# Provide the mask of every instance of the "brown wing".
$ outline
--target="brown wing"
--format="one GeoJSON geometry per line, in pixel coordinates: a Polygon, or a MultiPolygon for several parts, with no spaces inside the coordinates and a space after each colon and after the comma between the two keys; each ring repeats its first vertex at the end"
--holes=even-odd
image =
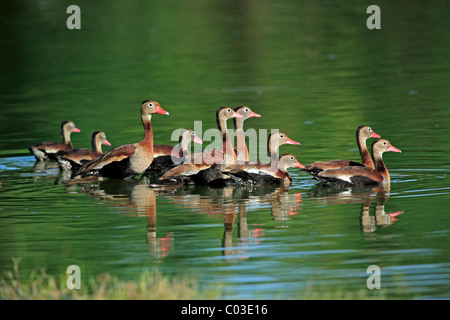
{"type": "Polygon", "coordinates": [[[317,178],[328,179],[336,179],[344,181],[350,183],[354,183],[359,181],[363,184],[367,184],[371,181],[376,182],[383,182],[383,176],[378,172],[374,169],[362,166],[350,166],[339,169],[331,169],[322,171],[317,174],[317,178]],[[362,182],[366,180],[368,182],[362,182]]]}
{"type": "Polygon", "coordinates": [[[161,180],[165,180],[173,177],[180,176],[187,176],[194,175],[203,170],[207,169],[211,167],[211,165],[203,164],[182,164],[166,172],[163,176],[158,179],[161,180]]]}
{"type": "Polygon", "coordinates": [[[92,170],[98,170],[105,166],[105,165],[109,164],[113,162],[120,161],[129,157],[134,154],[136,147],[135,143],[126,145],[119,146],[105,153],[99,157],[93,160],[86,163],[80,168],[79,172],[80,174],[88,172],[92,170]]]}
{"type": "Polygon", "coordinates": [[[70,160],[80,163],[80,161],[85,160],[93,160],[100,156],[100,154],[86,148],[82,148],[78,149],[73,149],[66,151],[59,152],[55,155],[60,158],[70,160]]]}
{"type": "Polygon", "coordinates": [[[304,170],[308,172],[313,175],[315,175],[324,170],[337,169],[338,169],[350,166],[350,167],[357,166],[363,166],[362,164],[357,162],[346,160],[333,160],[329,161],[320,161],[316,162],[306,165],[304,170]]]}
{"type": "Polygon", "coordinates": [[[349,166],[350,161],[346,160],[333,160],[331,161],[319,161],[306,165],[306,170],[312,170],[316,169],[320,170],[335,169],[343,168],[344,167],[349,166]]]}
{"type": "Polygon", "coordinates": [[[37,144],[32,147],[33,148],[38,149],[47,153],[53,154],[58,152],[59,151],[66,151],[71,149],[72,148],[68,145],[63,143],[53,142],[42,142],[44,143],[37,144]]]}
{"type": "Polygon", "coordinates": [[[187,155],[185,157],[184,163],[212,165],[216,163],[220,164],[223,162],[224,156],[223,152],[219,149],[209,149],[207,150],[187,155]]]}
{"type": "Polygon", "coordinates": [[[174,147],[169,145],[164,145],[158,144],[160,145],[154,145],[154,157],[163,156],[170,156],[174,147]]]}
{"type": "Polygon", "coordinates": [[[270,164],[262,164],[256,163],[258,164],[238,164],[228,165],[224,167],[223,172],[236,173],[242,171],[244,171],[248,173],[257,174],[263,174],[275,176],[278,170],[278,168],[274,166],[273,169],[270,164]]]}

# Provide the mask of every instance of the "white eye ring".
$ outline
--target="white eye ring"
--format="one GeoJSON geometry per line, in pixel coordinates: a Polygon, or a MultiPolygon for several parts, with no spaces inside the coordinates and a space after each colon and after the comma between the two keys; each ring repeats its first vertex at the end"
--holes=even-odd
{"type": "Polygon", "coordinates": [[[148,103],[149,108],[150,107],[151,107],[155,106],[151,103],[148,103]]]}
{"type": "Polygon", "coordinates": [[[231,109],[227,109],[227,112],[230,113],[231,111],[231,109]]]}
{"type": "Polygon", "coordinates": [[[387,142],[385,141],[384,140],[383,145],[387,145],[387,142]]]}
{"type": "Polygon", "coordinates": [[[192,131],[191,134],[193,136],[196,134],[192,131]]]}
{"type": "Polygon", "coordinates": [[[284,135],[282,134],[281,133],[280,138],[284,138],[284,135]]]}
{"type": "Polygon", "coordinates": [[[245,107],[244,112],[248,113],[250,111],[248,110],[250,109],[246,108],[245,107]]]}
{"type": "Polygon", "coordinates": [[[289,158],[292,160],[294,160],[294,157],[292,156],[289,158]]]}
{"type": "Polygon", "coordinates": [[[366,129],[369,131],[371,131],[371,128],[369,127],[366,129]]]}

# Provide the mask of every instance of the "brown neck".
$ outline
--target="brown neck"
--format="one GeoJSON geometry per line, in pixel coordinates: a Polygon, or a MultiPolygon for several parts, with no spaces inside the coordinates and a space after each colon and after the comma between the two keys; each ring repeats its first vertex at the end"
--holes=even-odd
{"type": "Polygon", "coordinates": [[[151,120],[151,115],[145,115],[147,116],[142,116],[142,121],[144,128],[144,137],[142,141],[141,140],[141,145],[142,145],[146,148],[152,152],[153,152],[153,140],[154,142],[151,120]]]}
{"type": "Polygon", "coordinates": [[[249,155],[245,140],[245,136],[243,128],[243,124],[244,120],[242,119],[235,118],[234,120],[235,126],[235,146],[238,153],[237,160],[240,162],[244,162],[242,161],[248,162],[249,160],[249,155]]]}
{"type": "Polygon", "coordinates": [[[70,148],[73,148],[73,146],[70,138],[71,134],[72,133],[64,128],[61,128],[61,132],[62,142],[70,146],[70,148]]]}
{"type": "Polygon", "coordinates": [[[290,176],[289,172],[285,171],[282,171],[281,169],[277,171],[275,175],[276,177],[283,180],[284,186],[288,186],[291,185],[292,181],[292,177],[290,176]]]}
{"type": "Polygon", "coordinates": [[[99,140],[101,139],[96,139],[96,137],[95,136],[91,142],[93,151],[97,153],[102,154],[102,149],[101,144],[103,143],[99,140]]]}
{"type": "Polygon", "coordinates": [[[358,148],[359,149],[362,162],[363,165],[374,169],[375,167],[372,159],[366,145],[366,139],[364,139],[360,134],[358,130],[357,133],[357,137],[356,135],[358,148]]]}
{"type": "Polygon", "coordinates": [[[389,184],[390,182],[390,175],[383,161],[381,152],[373,152],[373,156],[375,160],[376,170],[378,172],[382,175],[384,179],[383,184],[389,184]]]}
{"type": "Polygon", "coordinates": [[[290,174],[286,171],[285,174],[286,174],[285,181],[285,185],[286,183],[291,184],[292,182],[292,178],[290,174]]]}

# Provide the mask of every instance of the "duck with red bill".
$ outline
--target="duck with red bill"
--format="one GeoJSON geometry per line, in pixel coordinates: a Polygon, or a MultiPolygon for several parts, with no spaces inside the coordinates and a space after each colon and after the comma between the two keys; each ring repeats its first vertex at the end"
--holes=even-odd
{"type": "Polygon", "coordinates": [[[141,103],[141,120],[144,127],[144,137],[142,141],[132,144],[121,145],[111,150],[94,160],[85,163],[79,170],[78,174],[98,175],[109,178],[124,179],[128,179],[136,176],[145,171],[152,162],[154,157],[154,146],[152,124],[151,125],[152,115],[156,113],[167,115],[170,113],[160,107],[158,101],[147,100],[141,103]]]}
{"type": "Polygon", "coordinates": [[[298,161],[294,155],[290,154],[284,154],[280,156],[276,168],[271,164],[238,164],[226,166],[222,169],[222,172],[228,174],[236,183],[244,185],[260,186],[261,185],[281,185],[288,188],[292,183],[292,178],[287,169],[295,167],[300,168],[304,168],[304,166],[298,161]]]}
{"type": "Polygon", "coordinates": [[[167,171],[163,176],[158,179],[163,180],[172,181],[188,184],[204,184],[209,185],[213,184],[218,185],[226,183],[227,177],[221,173],[220,166],[227,164],[236,164],[236,154],[231,143],[227,127],[227,120],[233,118],[243,120],[244,116],[228,107],[224,106],[217,109],[216,114],[216,120],[218,128],[222,137],[222,144],[220,148],[212,149],[207,149],[202,152],[193,154],[186,162],[167,171]]]}
{"type": "Polygon", "coordinates": [[[314,162],[306,165],[305,171],[309,173],[314,176],[318,174],[320,171],[330,169],[337,169],[349,166],[363,166],[371,168],[375,168],[371,157],[366,145],[366,140],[370,138],[380,138],[380,135],[374,132],[370,126],[359,126],[356,132],[356,139],[362,162],[360,163],[355,161],[347,160],[342,160],[320,161],[314,162]]]}
{"type": "Polygon", "coordinates": [[[52,160],[56,160],[56,154],[60,151],[67,151],[73,149],[73,145],[71,141],[71,132],[82,132],[75,125],[73,121],[63,121],[61,124],[60,131],[62,142],[45,142],[39,143],[29,147],[28,148],[33,155],[35,156],[36,160],[41,161],[50,159],[52,160]]]}
{"type": "Polygon", "coordinates": [[[182,129],[179,136],[178,143],[176,146],[167,145],[159,144],[154,146],[154,157],[153,161],[149,167],[145,172],[155,172],[161,175],[176,166],[182,163],[191,155],[190,150],[190,143],[192,142],[202,144],[203,142],[192,129],[182,129]]]}
{"type": "Polygon", "coordinates": [[[246,143],[245,135],[243,125],[245,120],[249,118],[256,117],[260,117],[262,116],[256,113],[246,106],[239,106],[234,108],[234,111],[242,115],[244,118],[234,118],[235,134],[235,146],[234,150],[236,155],[236,159],[237,163],[242,163],[249,162],[249,154],[248,149],[246,143]]]}
{"type": "Polygon", "coordinates": [[[389,190],[390,184],[390,175],[383,161],[383,152],[401,152],[401,150],[394,147],[388,140],[381,139],[376,141],[372,145],[372,154],[375,161],[375,169],[364,166],[350,166],[337,169],[330,169],[319,172],[314,178],[323,184],[329,186],[335,186],[348,187],[360,185],[378,185],[389,190]]]}
{"type": "Polygon", "coordinates": [[[67,170],[72,170],[79,169],[82,165],[82,164],[95,159],[103,154],[101,145],[103,144],[111,147],[111,143],[107,140],[104,132],[100,131],[95,131],[92,136],[91,141],[92,150],[85,148],[72,149],[67,151],[60,151],[55,155],[61,168],[67,170]]]}
{"type": "Polygon", "coordinates": [[[279,132],[275,132],[270,135],[268,141],[268,145],[269,155],[271,163],[277,166],[277,165],[279,158],[279,148],[280,146],[285,144],[292,145],[300,145],[300,142],[292,140],[292,139],[288,137],[285,133],[279,132]]]}

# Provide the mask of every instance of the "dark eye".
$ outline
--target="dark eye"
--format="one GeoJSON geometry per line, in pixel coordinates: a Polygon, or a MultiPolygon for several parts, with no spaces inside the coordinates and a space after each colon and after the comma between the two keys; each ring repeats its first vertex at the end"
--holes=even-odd
{"type": "Polygon", "coordinates": [[[193,132],[191,132],[191,135],[194,136],[196,134],[193,132]]]}
{"type": "Polygon", "coordinates": [[[245,113],[248,113],[249,111],[248,107],[247,109],[246,107],[244,110],[245,113]]]}
{"type": "Polygon", "coordinates": [[[366,129],[370,132],[372,129],[369,127],[366,129]]]}
{"type": "Polygon", "coordinates": [[[289,158],[292,160],[294,160],[294,157],[292,156],[289,158]]]}
{"type": "Polygon", "coordinates": [[[383,145],[387,145],[387,142],[385,141],[384,140],[383,145]]]}
{"type": "Polygon", "coordinates": [[[154,106],[153,103],[148,103],[149,108],[150,107],[153,107],[154,106]]]}
{"type": "Polygon", "coordinates": [[[281,133],[280,138],[284,138],[284,135],[282,134],[281,133]]]}
{"type": "Polygon", "coordinates": [[[227,109],[227,112],[230,113],[231,111],[231,109],[227,109]]]}

